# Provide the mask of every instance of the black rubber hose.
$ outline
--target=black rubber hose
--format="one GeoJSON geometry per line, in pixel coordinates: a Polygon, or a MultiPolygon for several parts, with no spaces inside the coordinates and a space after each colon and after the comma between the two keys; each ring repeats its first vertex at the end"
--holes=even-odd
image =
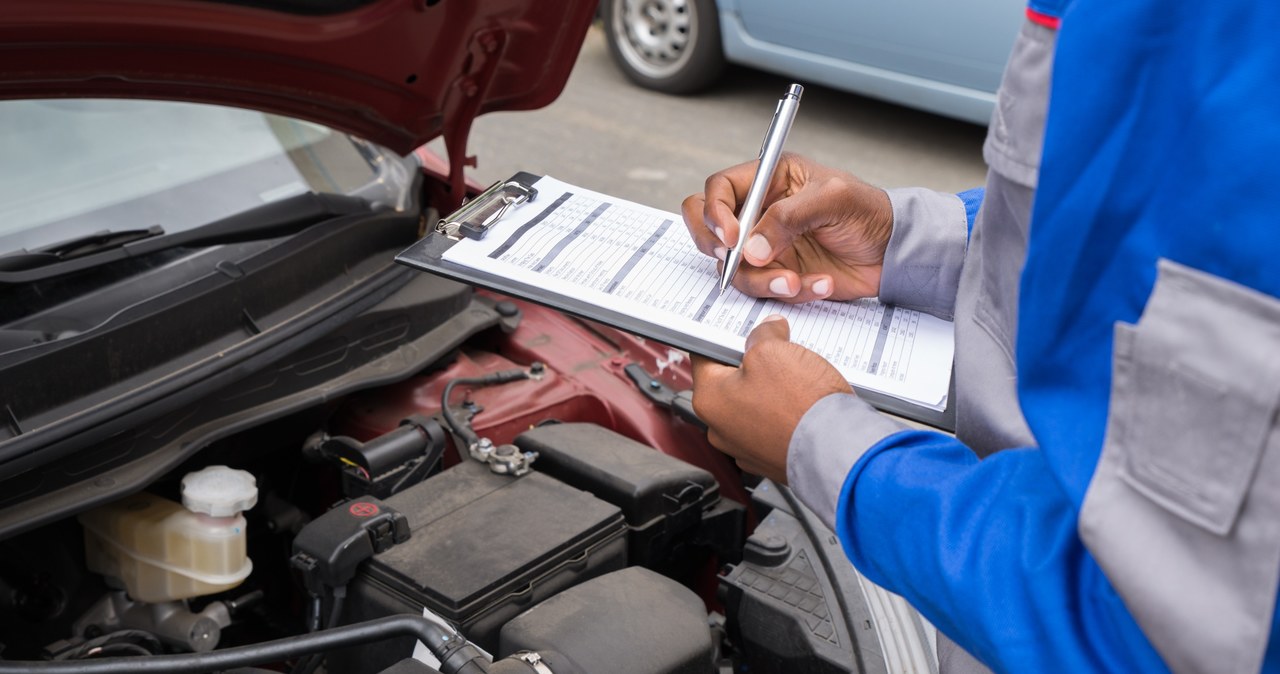
{"type": "Polygon", "coordinates": [[[506,370],[475,378],[459,378],[448,381],[442,393],[442,400],[441,411],[446,423],[454,434],[462,438],[468,449],[479,442],[479,438],[468,421],[454,416],[449,404],[451,393],[456,385],[489,386],[530,378],[530,373],[524,370],[506,370]]]}
{"type": "MultiPolygon", "coordinates": [[[[331,607],[328,619],[324,623],[324,627],[329,628],[337,626],[341,614],[346,592],[346,586],[334,589],[331,596],[331,607]]],[[[291,674],[313,674],[325,657],[325,653],[316,653],[301,661],[291,670],[291,674]]]]}
{"type": "MultiPolygon", "coordinates": [[[[282,661],[315,653],[366,644],[404,636],[412,636],[423,642],[440,662],[474,662],[474,657],[468,655],[471,650],[478,656],[479,651],[459,635],[450,632],[421,616],[405,614],[369,621],[256,644],[206,652],[146,657],[117,657],[70,661],[46,661],[0,662],[0,674],[31,674],[41,672],[55,674],[200,674],[282,661]]],[[[458,670],[442,670],[443,674],[452,674],[458,670]]]]}
{"type": "Polygon", "coordinates": [[[459,384],[467,384],[474,385],[477,379],[452,379],[445,387],[442,394],[442,414],[445,421],[453,433],[462,439],[465,445],[469,448],[478,443],[479,439],[469,423],[459,418],[455,417],[449,405],[449,399],[454,387],[459,384]]]}
{"type": "Polygon", "coordinates": [[[330,610],[328,617],[324,624],[326,628],[336,627],[341,617],[343,607],[346,594],[346,585],[334,589],[331,595],[332,596],[330,610]]]}

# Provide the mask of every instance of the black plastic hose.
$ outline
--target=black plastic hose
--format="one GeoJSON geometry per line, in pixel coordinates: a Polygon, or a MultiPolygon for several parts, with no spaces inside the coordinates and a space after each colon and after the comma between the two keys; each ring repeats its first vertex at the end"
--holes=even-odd
{"type": "Polygon", "coordinates": [[[454,674],[476,659],[483,657],[476,648],[458,634],[450,632],[422,616],[398,615],[389,617],[256,644],[206,652],[146,657],[117,657],[70,661],[46,661],[0,662],[0,674],[31,674],[41,672],[55,674],[200,674],[282,661],[321,652],[371,643],[404,636],[412,636],[423,642],[437,659],[452,667],[440,670],[445,674],[454,674]]]}

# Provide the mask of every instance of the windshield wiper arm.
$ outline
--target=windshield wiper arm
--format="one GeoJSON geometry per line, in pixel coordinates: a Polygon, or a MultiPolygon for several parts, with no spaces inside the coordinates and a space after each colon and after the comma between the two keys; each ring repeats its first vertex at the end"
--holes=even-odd
{"type": "Polygon", "coordinates": [[[47,266],[116,248],[145,239],[163,235],[165,231],[159,225],[144,229],[134,229],[114,231],[106,230],[80,236],[29,251],[23,250],[0,256],[0,271],[19,271],[47,266]]]}
{"type": "Polygon", "coordinates": [[[315,224],[342,216],[372,212],[374,205],[364,198],[346,195],[306,192],[243,211],[222,219],[130,247],[137,254],[181,246],[199,247],[273,238],[300,232],[315,224]]]}
{"type": "Polygon", "coordinates": [[[121,246],[144,239],[164,235],[164,229],[158,225],[145,229],[135,229],[115,231],[107,230],[75,238],[40,248],[33,252],[56,255],[60,260],[66,260],[121,246]]]}
{"type": "Polygon", "coordinates": [[[55,277],[128,258],[179,247],[201,247],[280,237],[302,231],[315,224],[341,216],[371,212],[374,206],[366,199],[352,196],[307,192],[250,209],[204,225],[168,234],[159,225],[150,228],[100,232],[57,243],[34,251],[22,251],[0,256],[0,284],[26,283],[55,277]]]}

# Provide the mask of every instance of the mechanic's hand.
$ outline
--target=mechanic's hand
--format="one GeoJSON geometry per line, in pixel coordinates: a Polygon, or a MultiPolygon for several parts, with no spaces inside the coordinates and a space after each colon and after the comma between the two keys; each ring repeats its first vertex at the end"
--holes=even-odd
{"type": "MultiPolygon", "coordinates": [[[[763,214],[745,245],[742,263],[732,284],[747,294],[795,303],[827,298],[845,300],[878,295],[884,253],[892,230],[892,208],[886,193],[846,172],[835,170],[795,154],[783,153],[765,197],[763,214]]],[[[754,160],[711,175],[705,183],[704,193],[690,196],[682,204],[683,217],[696,244],[703,253],[723,260],[729,247],[736,245],[739,225],[736,215],[746,197],[757,164],[754,160]]]]}
{"type": "Polygon", "coordinates": [[[693,409],[709,427],[708,438],[712,445],[734,457],[742,470],[786,484],[786,461],[790,440],[803,415],[819,400],[832,393],[852,393],[850,386],[836,369],[819,355],[790,341],[789,324],[780,316],[770,316],[753,329],[747,339],[746,350],[741,368],[726,366],[699,356],[692,356],[693,409]]]}

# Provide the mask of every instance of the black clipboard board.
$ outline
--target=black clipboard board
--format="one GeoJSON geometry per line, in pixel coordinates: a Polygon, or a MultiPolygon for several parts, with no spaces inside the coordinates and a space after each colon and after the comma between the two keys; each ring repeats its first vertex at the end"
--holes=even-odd
{"type": "MultiPolygon", "coordinates": [[[[482,239],[490,226],[497,223],[508,210],[527,201],[537,201],[537,192],[534,186],[541,176],[526,172],[518,172],[506,180],[496,182],[457,211],[441,219],[423,238],[400,253],[394,260],[399,263],[457,281],[516,297],[642,336],[667,345],[732,365],[741,364],[741,354],[733,350],[639,318],[498,275],[445,260],[444,254],[463,238],[482,239]]],[[[952,376],[946,409],[939,411],[871,390],[855,386],[856,393],[878,409],[948,431],[954,430],[954,376],[952,376]]]]}

